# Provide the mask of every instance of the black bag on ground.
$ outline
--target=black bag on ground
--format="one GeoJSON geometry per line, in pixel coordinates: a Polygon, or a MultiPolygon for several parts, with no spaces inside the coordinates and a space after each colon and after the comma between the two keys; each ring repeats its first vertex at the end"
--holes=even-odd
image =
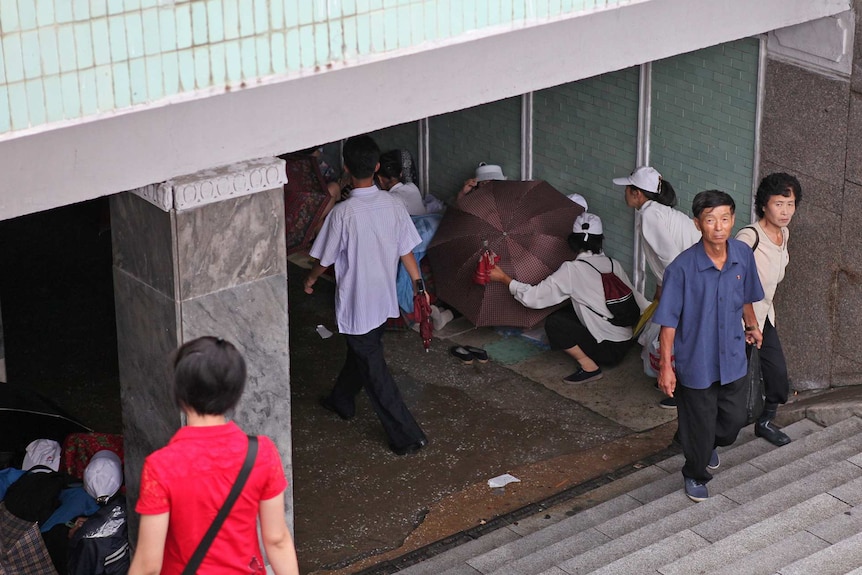
{"type": "Polygon", "coordinates": [[[69,483],[69,477],[44,466],[36,465],[8,487],[4,500],[7,510],[14,515],[27,521],[36,522],[40,524],[47,520],[60,505],[59,497],[60,493],[69,483]]]}
{"type": "Polygon", "coordinates": [[[633,290],[620,279],[613,271],[614,261],[610,258],[611,265],[611,272],[601,272],[587,261],[581,260],[595,270],[601,276],[606,305],[612,317],[606,317],[590,307],[589,309],[615,326],[624,327],[630,327],[637,324],[641,315],[640,309],[634,297],[633,290]]]}
{"type": "Polygon", "coordinates": [[[764,409],[765,405],[765,386],[763,381],[758,348],[754,345],[747,345],[748,365],[748,372],[746,377],[747,397],[746,404],[747,420],[747,424],[751,424],[757,421],[764,409]]]}

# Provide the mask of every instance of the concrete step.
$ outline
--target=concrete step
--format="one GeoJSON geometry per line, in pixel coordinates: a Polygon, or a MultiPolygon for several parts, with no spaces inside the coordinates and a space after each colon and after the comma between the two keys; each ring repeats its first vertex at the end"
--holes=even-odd
{"type": "MultiPolygon", "coordinates": [[[[580,513],[565,523],[573,527],[572,535],[552,543],[548,541],[529,555],[518,556],[512,553],[508,560],[490,573],[497,575],[532,575],[580,555],[583,566],[577,569],[597,568],[662,537],[672,534],[681,529],[701,522],[728,509],[729,500],[714,500],[687,514],[674,517],[674,521],[656,528],[656,522],[693,506],[682,491],[680,470],[684,459],[679,454],[656,465],[668,472],[666,476],[636,489],[616,499],[631,498],[638,502],[638,506],[619,514],[614,514],[599,523],[577,521],[580,513]]],[[[750,440],[721,451],[722,467],[716,471],[716,479],[709,485],[714,493],[740,485],[764,473],[761,469],[743,463],[767,454],[776,448],[767,442],[759,439],[750,440]]],[[[812,422],[804,420],[785,429],[788,434],[803,445],[811,443],[809,449],[814,450],[821,446],[822,442],[813,443],[806,439],[823,429],[812,422]]],[[[489,573],[483,559],[496,553],[497,558],[523,546],[516,541],[481,557],[466,562],[483,573],[489,573]]],[[[743,439],[753,439],[753,432],[748,432],[743,439]]],[[[532,538],[537,541],[544,533],[538,533],[532,538]]],[[[796,449],[802,453],[804,447],[796,449]]]]}
{"type": "Polygon", "coordinates": [[[548,526],[547,517],[524,520],[398,573],[410,575],[435,574],[454,575],[579,575],[583,574],[676,575],[699,573],[768,575],[862,573],[862,512],[853,508],[862,502],[862,418],[854,416],[824,428],[809,420],[801,420],[784,429],[794,441],[778,450],[762,439],[755,439],[749,426],[734,446],[720,450],[721,466],[709,486],[711,498],[694,505],[683,495],[680,471],[684,459],[679,455],[620,479],[632,489],[571,517],[558,513],[559,521],[548,526]]]}

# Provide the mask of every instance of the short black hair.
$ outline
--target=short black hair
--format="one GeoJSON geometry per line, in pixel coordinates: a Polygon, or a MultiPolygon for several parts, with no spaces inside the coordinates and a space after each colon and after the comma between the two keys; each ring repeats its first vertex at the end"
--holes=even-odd
{"type": "Polygon", "coordinates": [[[602,252],[604,235],[602,234],[590,234],[571,232],[567,238],[567,242],[571,250],[576,254],[587,251],[597,254],[602,252]]]}
{"type": "Polygon", "coordinates": [[[378,163],[380,158],[380,151],[375,141],[369,135],[361,135],[348,138],[344,144],[342,152],[345,166],[353,177],[360,179],[368,178],[374,175],[378,163]]]}
{"type": "Polygon", "coordinates": [[[732,197],[725,192],[718,190],[708,190],[698,193],[694,198],[692,204],[692,212],[695,218],[699,218],[704,209],[713,208],[721,206],[730,206],[732,215],[735,211],[735,203],[732,197]]]}
{"type": "Polygon", "coordinates": [[[237,405],[243,393],[246,379],[246,365],[242,356],[233,344],[220,338],[204,336],[185,343],[174,353],[174,394],[177,405],[181,408],[188,408],[201,415],[222,415],[237,405]]]}
{"type": "Polygon", "coordinates": [[[758,218],[763,218],[765,214],[764,209],[771,196],[780,195],[787,197],[793,196],[796,206],[800,205],[802,194],[802,189],[798,179],[790,174],[780,172],[770,174],[763,178],[759,184],[755,196],[755,212],[758,218]]]}
{"type": "Polygon", "coordinates": [[[401,151],[396,149],[382,154],[379,158],[380,167],[378,171],[379,174],[387,178],[394,178],[401,179],[403,168],[401,151]]]}

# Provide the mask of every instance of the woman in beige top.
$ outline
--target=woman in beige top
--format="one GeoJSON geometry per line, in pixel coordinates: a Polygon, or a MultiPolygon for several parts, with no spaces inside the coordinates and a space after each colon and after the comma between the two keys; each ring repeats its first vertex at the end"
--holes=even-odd
{"type": "Polygon", "coordinates": [[[771,423],[776,415],[778,405],[786,403],[789,392],[789,383],[785,359],[775,325],[775,313],[773,300],[777,286],[783,279],[789,259],[787,246],[789,237],[788,226],[801,199],[802,190],[799,181],[794,177],[785,173],[774,173],[763,178],[758,187],[755,197],[755,210],[759,221],[740,230],[736,237],[753,248],[759,277],[765,294],[764,300],[754,303],[754,309],[763,338],[760,354],[761,367],[766,391],[766,405],[763,413],[755,425],[755,434],[778,446],[790,443],[790,438],[771,423]]]}

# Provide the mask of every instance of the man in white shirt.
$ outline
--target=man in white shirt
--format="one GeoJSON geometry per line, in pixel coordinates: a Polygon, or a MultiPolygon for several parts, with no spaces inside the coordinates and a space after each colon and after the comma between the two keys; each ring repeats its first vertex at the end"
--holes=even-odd
{"type": "Polygon", "coordinates": [[[355,396],[364,388],[388,437],[390,449],[399,456],[414,452],[427,445],[427,438],[405,404],[385,361],[382,340],[386,319],[399,316],[395,275],[399,259],[415,282],[420,278],[418,265],[411,251],[421,240],[402,202],[374,185],[374,175],[379,167],[380,150],[372,138],[365,135],[348,139],[343,146],[344,167],[350,174],[354,186],[349,199],[336,205],[327,217],[310,251],[310,255],[319,260],[305,280],[305,292],[311,294],[318,277],[331,265],[335,265],[337,284],[335,310],[339,331],[346,336],[347,357],[330,395],[321,399],[321,404],[345,420],[355,415],[355,396]]]}

